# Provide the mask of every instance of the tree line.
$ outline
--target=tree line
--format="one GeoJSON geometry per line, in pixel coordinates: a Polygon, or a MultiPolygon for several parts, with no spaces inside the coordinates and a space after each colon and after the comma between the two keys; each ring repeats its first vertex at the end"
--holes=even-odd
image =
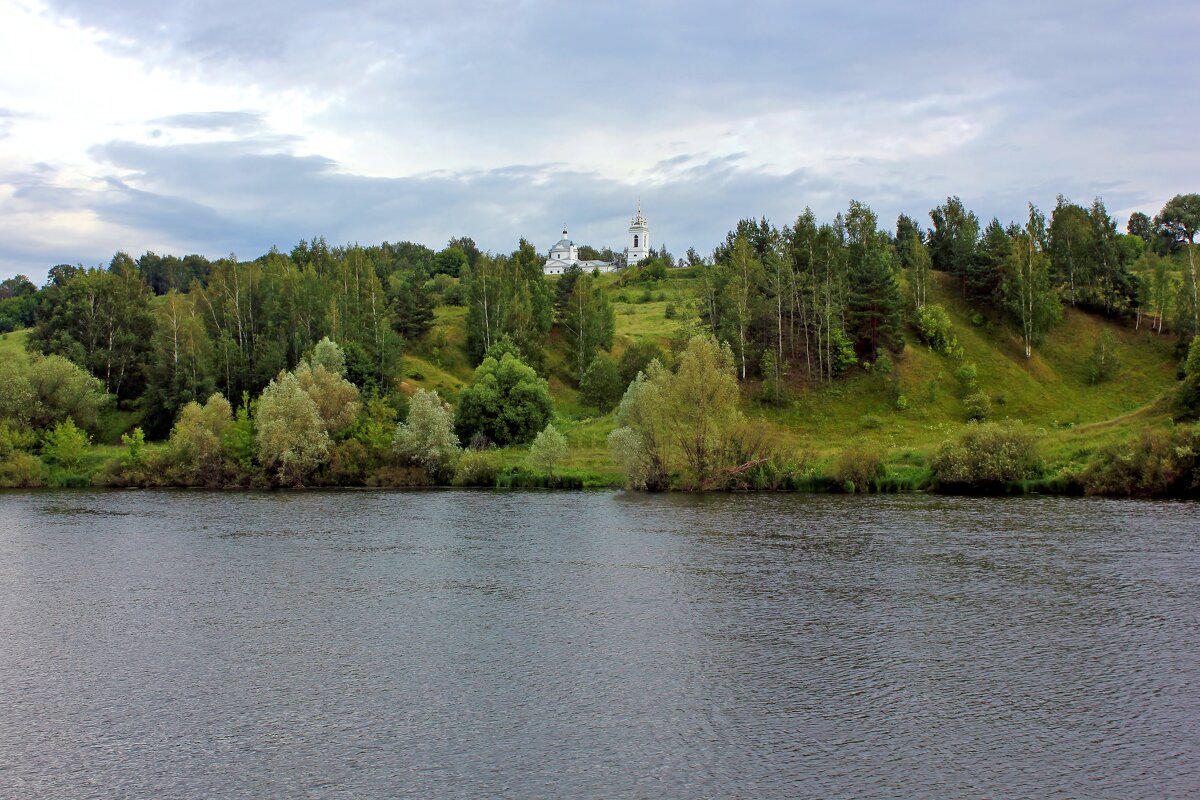
{"type": "Polygon", "coordinates": [[[982,313],[1000,315],[1020,333],[1027,358],[1061,318],[1063,307],[1079,308],[1141,325],[1147,315],[1156,331],[1175,330],[1184,348],[1200,327],[1194,240],[1200,223],[1200,194],[1174,196],[1154,218],[1135,212],[1122,234],[1099,197],[1086,207],[1059,196],[1049,218],[1031,203],[1025,220],[1003,224],[996,218],[985,224],[955,196],[930,211],[928,227],[901,213],[893,231],[881,231],[875,212],[856,200],[829,222],[819,222],[808,208],[792,224],[779,228],[764,219],[742,219],[701,266],[700,319],[705,329],[732,348],[738,376],[778,383],[790,375],[809,381],[831,381],[858,362],[874,363],[885,352],[904,348],[903,320],[913,321],[923,337],[922,312],[926,308],[932,270],[950,276],[963,297],[982,313]]]}

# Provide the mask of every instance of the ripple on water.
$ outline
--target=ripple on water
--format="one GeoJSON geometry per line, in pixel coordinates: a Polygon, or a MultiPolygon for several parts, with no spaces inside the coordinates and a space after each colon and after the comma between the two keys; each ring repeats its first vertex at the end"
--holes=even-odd
{"type": "Polygon", "coordinates": [[[0,495],[0,681],[6,711],[0,730],[0,796],[653,797],[1185,797],[1200,788],[1200,513],[1191,505],[1050,498],[968,499],[932,497],[692,496],[536,492],[96,493],[0,495]]]}

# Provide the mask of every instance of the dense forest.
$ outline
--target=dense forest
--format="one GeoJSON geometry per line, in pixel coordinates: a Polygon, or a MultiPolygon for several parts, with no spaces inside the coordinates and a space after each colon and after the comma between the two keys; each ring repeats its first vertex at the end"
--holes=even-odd
{"type": "MultiPolygon", "coordinates": [[[[22,275],[0,283],[0,331],[21,334],[29,354],[0,363],[0,483],[78,482],[88,444],[123,442],[117,455],[86,480],[114,484],[238,485],[496,483],[500,467],[489,451],[532,443],[535,471],[516,480],[571,485],[560,467],[569,458],[550,383],[567,387],[592,414],[609,414],[612,452],[631,486],[721,488],[767,470],[787,472],[764,423],[745,410],[785,406],[799,396],[864,373],[888,374],[910,340],[957,362],[966,416],[985,423],[991,400],[978,389],[944,306],[933,301],[932,285],[949,282],[959,302],[1014,332],[1030,360],[1069,308],[1174,341],[1180,378],[1171,414],[1184,420],[1196,414],[1200,376],[1200,323],[1194,239],[1200,223],[1200,194],[1175,196],[1155,216],[1135,212],[1122,233],[1100,199],[1081,206],[1060,196],[1048,214],[1032,205],[1022,221],[983,223],[955,196],[928,212],[928,225],[904,214],[888,229],[859,201],[826,222],[807,210],[781,228],[764,219],[739,221],[709,258],[692,251],[678,261],[664,249],[611,277],[574,270],[553,279],[542,275],[543,256],[524,238],[511,253],[483,252],[466,236],[437,251],[415,243],[332,246],[320,238],[253,259],[116,253],[106,267],[53,266],[41,288],[22,275]],[[461,353],[475,373],[455,397],[415,388],[406,380],[405,353],[438,351],[429,338],[440,309],[462,309],[461,353]],[[675,327],[613,350],[618,323],[613,295],[651,291],[675,274],[691,276],[689,296],[666,310],[675,327]]],[[[1097,384],[1113,370],[1112,341],[1100,337],[1089,357],[1097,384]]],[[[866,485],[878,477],[878,465],[848,464],[841,485],[866,485]]],[[[992,430],[988,435],[1023,441],[1021,432],[992,430]]],[[[1028,463],[1009,477],[1029,477],[1028,463]]]]}

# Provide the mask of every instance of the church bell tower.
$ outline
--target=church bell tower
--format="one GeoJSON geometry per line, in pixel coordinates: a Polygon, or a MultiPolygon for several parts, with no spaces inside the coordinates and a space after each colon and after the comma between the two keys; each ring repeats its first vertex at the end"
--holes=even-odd
{"type": "Polygon", "coordinates": [[[636,214],[632,219],[629,229],[629,244],[626,252],[628,265],[633,265],[648,257],[650,251],[648,222],[642,214],[639,201],[636,214]]]}

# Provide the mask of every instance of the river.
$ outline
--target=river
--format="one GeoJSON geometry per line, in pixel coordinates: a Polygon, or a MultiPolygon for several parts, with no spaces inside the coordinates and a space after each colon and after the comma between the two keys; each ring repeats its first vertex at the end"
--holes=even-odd
{"type": "Polygon", "coordinates": [[[646,495],[605,492],[0,492],[0,797],[357,797],[855,797],[1193,797],[1200,793],[1200,505],[1063,498],[964,499],[932,496],[646,495]]]}

